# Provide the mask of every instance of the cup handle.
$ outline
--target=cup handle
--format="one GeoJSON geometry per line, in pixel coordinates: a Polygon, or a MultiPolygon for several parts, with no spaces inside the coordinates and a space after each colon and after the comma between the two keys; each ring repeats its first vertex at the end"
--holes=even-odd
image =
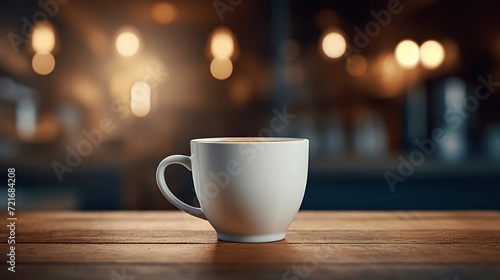
{"type": "Polygon", "coordinates": [[[200,208],[193,207],[183,202],[176,197],[170,190],[166,183],[164,173],[166,167],[172,164],[178,164],[182,165],[191,171],[191,158],[187,156],[179,155],[171,155],[161,161],[157,169],[156,174],[156,178],[158,186],[160,190],[167,200],[173,204],[173,205],[189,214],[199,218],[207,220],[205,215],[200,208]]]}

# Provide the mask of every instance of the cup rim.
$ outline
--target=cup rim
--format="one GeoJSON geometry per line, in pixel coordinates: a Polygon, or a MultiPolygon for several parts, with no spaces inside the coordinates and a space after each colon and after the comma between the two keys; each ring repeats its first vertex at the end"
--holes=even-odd
{"type": "Polygon", "coordinates": [[[278,144],[289,143],[294,142],[292,143],[303,142],[307,142],[310,140],[303,138],[281,137],[217,137],[213,138],[202,138],[192,139],[191,142],[199,143],[228,144],[241,144],[252,143],[273,144],[278,144]],[[247,139],[250,141],[236,141],[232,142],[228,141],[221,141],[227,139],[247,139]]]}

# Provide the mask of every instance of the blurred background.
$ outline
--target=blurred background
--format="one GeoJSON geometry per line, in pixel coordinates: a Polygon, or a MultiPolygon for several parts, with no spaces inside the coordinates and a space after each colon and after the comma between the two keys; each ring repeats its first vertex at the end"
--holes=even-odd
{"type": "MultiPolygon", "coordinates": [[[[222,136],[289,136],[310,138],[310,171],[303,209],[500,209],[500,22],[498,1],[377,0],[367,1],[301,1],[191,0],[105,1],[61,0],[15,1],[0,2],[0,165],[6,177],[8,167],[16,167],[18,209],[72,209],[95,210],[130,209],[172,209],[156,187],[155,172],[159,161],[170,154],[189,154],[189,139],[222,136]],[[273,125],[273,118],[282,121],[273,125]]],[[[179,166],[171,166],[166,173],[167,182],[186,203],[197,205],[190,172],[179,166]]]]}

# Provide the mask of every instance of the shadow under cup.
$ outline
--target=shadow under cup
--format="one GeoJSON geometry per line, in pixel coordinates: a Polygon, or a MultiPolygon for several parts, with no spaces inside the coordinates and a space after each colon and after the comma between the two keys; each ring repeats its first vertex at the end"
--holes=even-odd
{"type": "Polygon", "coordinates": [[[285,238],[286,231],[299,210],[305,192],[308,169],[308,155],[309,143],[308,139],[284,138],[207,138],[191,140],[191,157],[177,156],[170,156],[160,163],[157,173],[158,185],[167,199],[180,209],[200,218],[207,219],[215,229],[220,240],[238,242],[268,242],[281,240],[285,238]],[[163,170],[170,163],[178,163],[192,169],[195,189],[201,208],[194,208],[183,203],[173,196],[167,188],[163,188],[164,179],[163,170]]]}

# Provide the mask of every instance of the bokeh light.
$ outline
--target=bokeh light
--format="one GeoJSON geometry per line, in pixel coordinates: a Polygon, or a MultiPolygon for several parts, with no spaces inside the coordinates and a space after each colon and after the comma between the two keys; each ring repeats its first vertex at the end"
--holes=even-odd
{"type": "Polygon", "coordinates": [[[37,114],[36,105],[32,99],[25,98],[19,101],[17,105],[16,112],[16,129],[19,136],[23,139],[27,139],[31,138],[35,135],[37,124],[37,114]]]}
{"type": "Polygon", "coordinates": [[[434,69],[438,67],[443,63],[445,56],[445,52],[443,46],[439,42],[432,40],[424,42],[420,48],[420,52],[421,60],[423,66],[428,69],[434,69]]]}
{"type": "Polygon", "coordinates": [[[176,7],[172,4],[167,2],[159,2],[155,4],[154,4],[151,10],[151,15],[153,20],[157,23],[162,24],[166,24],[170,23],[176,19],[177,15],[177,11],[176,7]]]}
{"type": "Polygon", "coordinates": [[[36,53],[33,58],[32,61],[32,65],[34,72],[40,75],[47,75],[51,73],[54,70],[55,66],[55,59],[53,55],[49,53],[44,54],[40,53],[36,53]]]}
{"type": "Polygon", "coordinates": [[[329,33],[323,38],[322,43],[322,49],[325,54],[326,55],[331,58],[338,58],[342,56],[345,52],[347,46],[345,38],[340,34],[336,32],[332,32],[330,33],[329,33]]]}
{"type": "Polygon", "coordinates": [[[210,48],[212,56],[217,59],[229,59],[234,53],[234,40],[231,32],[229,29],[222,27],[215,29],[211,38],[210,48]]]}
{"type": "Polygon", "coordinates": [[[395,52],[396,60],[401,67],[407,69],[411,69],[416,67],[418,63],[419,59],[419,48],[417,44],[413,41],[409,40],[404,40],[397,45],[395,52]]]}
{"type": "Polygon", "coordinates": [[[382,69],[385,75],[393,75],[398,72],[399,68],[395,58],[393,55],[388,54],[388,55],[385,56],[382,61],[382,69]]]}
{"type": "Polygon", "coordinates": [[[132,56],[138,52],[140,43],[137,35],[130,31],[125,31],[127,32],[123,32],[117,37],[116,42],[116,48],[119,54],[123,56],[128,57],[132,56]]]}
{"type": "Polygon", "coordinates": [[[445,105],[446,107],[451,109],[458,105],[459,104],[465,104],[466,98],[466,86],[464,82],[459,78],[451,78],[446,82],[445,91],[444,89],[445,97],[445,105]]]}
{"type": "Polygon", "coordinates": [[[392,98],[398,96],[404,92],[404,89],[407,83],[407,77],[409,73],[406,71],[401,71],[402,69],[397,62],[395,56],[393,52],[389,52],[380,54],[374,63],[373,69],[377,78],[379,89],[377,95],[382,98],[392,98]]]}
{"type": "Polygon", "coordinates": [[[119,100],[129,102],[129,94],[133,81],[138,78],[132,75],[126,71],[122,70],[120,71],[116,71],[112,74],[109,87],[109,90],[113,98],[119,100]]]}
{"type": "Polygon", "coordinates": [[[35,26],[33,31],[32,38],[32,44],[33,50],[37,53],[44,54],[51,53],[55,46],[55,35],[54,31],[50,25],[46,24],[40,24],[35,26]]]}
{"type": "Polygon", "coordinates": [[[231,60],[226,58],[225,59],[221,58],[217,58],[213,59],[210,65],[210,70],[213,77],[219,80],[224,80],[230,77],[233,71],[233,66],[231,60]]]}
{"type": "Polygon", "coordinates": [[[131,111],[135,116],[140,117],[144,117],[150,113],[151,107],[151,90],[150,86],[146,83],[141,81],[142,82],[137,82],[132,85],[131,90],[131,111]]]}
{"type": "Polygon", "coordinates": [[[366,72],[367,68],[367,62],[365,58],[362,55],[354,54],[347,59],[346,64],[346,68],[349,74],[350,74],[357,77],[362,75],[366,72]]]}

